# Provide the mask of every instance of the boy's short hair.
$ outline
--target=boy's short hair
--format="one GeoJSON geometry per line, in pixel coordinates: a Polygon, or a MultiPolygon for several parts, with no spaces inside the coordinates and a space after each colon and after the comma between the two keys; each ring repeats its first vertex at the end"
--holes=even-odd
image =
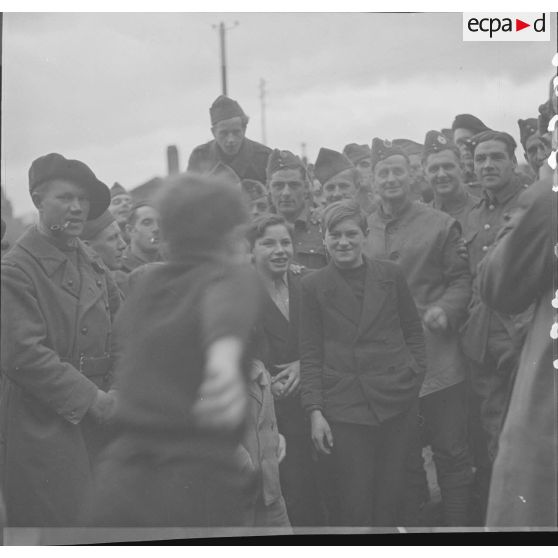
{"type": "Polygon", "coordinates": [[[343,201],[334,202],[325,209],[322,218],[322,231],[324,235],[341,222],[346,219],[354,219],[365,235],[368,229],[366,214],[362,210],[359,204],[353,200],[341,200],[343,201]]]}
{"type": "Polygon", "coordinates": [[[293,233],[292,226],[280,215],[270,213],[261,215],[248,225],[246,232],[246,238],[250,246],[250,250],[253,250],[256,241],[264,236],[267,229],[272,226],[281,225],[285,227],[293,241],[293,233]]]}

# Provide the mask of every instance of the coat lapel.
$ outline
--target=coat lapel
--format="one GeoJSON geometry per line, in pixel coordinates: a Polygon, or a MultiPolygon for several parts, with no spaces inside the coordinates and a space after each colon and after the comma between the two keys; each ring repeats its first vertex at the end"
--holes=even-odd
{"type": "Polygon", "coordinates": [[[358,329],[359,334],[366,330],[374,321],[377,317],[384,303],[388,289],[393,288],[393,282],[384,280],[378,273],[377,268],[372,261],[366,259],[367,270],[366,274],[364,294],[363,307],[358,329]]]}
{"type": "Polygon", "coordinates": [[[348,284],[338,271],[331,260],[328,266],[329,272],[323,293],[326,303],[337,311],[356,326],[360,323],[361,307],[348,284]]]}

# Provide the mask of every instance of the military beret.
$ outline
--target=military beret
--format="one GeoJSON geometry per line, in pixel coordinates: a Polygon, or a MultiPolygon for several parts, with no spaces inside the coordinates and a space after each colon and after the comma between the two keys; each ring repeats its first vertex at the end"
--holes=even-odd
{"type": "Polygon", "coordinates": [[[111,199],[119,195],[128,195],[128,193],[124,187],[116,181],[110,189],[111,199]]]}
{"type": "Polygon", "coordinates": [[[473,115],[469,114],[461,114],[456,116],[453,122],[452,126],[452,130],[454,131],[459,128],[461,128],[469,130],[475,134],[485,131],[490,130],[481,120],[473,115]]]}
{"type": "Polygon", "coordinates": [[[375,137],[372,142],[372,155],[371,160],[373,169],[377,164],[377,163],[391,156],[396,155],[403,155],[408,162],[408,156],[404,150],[400,147],[394,146],[392,142],[388,140],[383,140],[379,138],[375,137]]]}
{"type": "Polygon", "coordinates": [[[520,134],[520,141],[524,149],[526,149],[526,144],[528,139],[534,134],[538,133],[538,118],[529,118],[527,119],[519,119],[518,122],[520,134]]]}
{"type": "Polygon", "coordinates": [[[68,159],[57,153],[50,153],[33,161],[28,173],[30,195],[41,184],[49,180],[55,179],[66,180],[82,187],[87,191],[90,207],[87,219],[92,220],[100,216],[109,207],[111,198],[109,188],[97,178],[91,169],[81,161],[68,159]]]}
{"type": "Polygon", "coordinates": [[[435,130],[431,130],[426,133],[424,144],[424,150],[423,154],[425,158],[430,154],[439,152],[445,150],[452,150],[459,158],[459,151],[456,145],[451,141],[441,132],[435,130]]]}
{"type": "Polygon", "coordinates": [[[246,116],[243,110],[240,106],[238,102],[224,95],[220,95],[213,103],[209,110],[212,126],[221,121],[236,117],[246,117],[246,116]]]}
{"type": "Polygon", "coordinates": [[[99,233],[115,221],[115,219],[110,211],[106,210],[102,215],[95,219],[87,222],[84,227],[83,231],[79,237],[83,240],[91,240],[99,233]]]}
{"type": "Polygon", "coordinates": [[[363,159],[371,157],[371,150],[369,146],[365,144],[350,143],[345,146],[343,150],[343,154],[354,164],[355,164],[363,159]]]}
{"type": "Polygon", "coordinates": [[[247,209],[239,191],[217,178],[190,173],[186,173],[165,179],[165,187],[161,189],[157,197],[156,206],[160,213],[161,232],[168,244],[168,251],[172,259],[183,259],[195,253],[204,253],[219,246],[227,233],[248,220],[247,209]]]}
{"type": "Polygon", "coordinates": [[[408,156],[416,154],[421,155],[423,151],[423,145],[411,140],[407,139],[394,139],[392,142],[393,145],[402,149],[408,156]]]}
{"type": "Polygon", "coordinates": [[[208,174],[219,178],[223,181],[231,184],[234,186],[240,185],[241,181],[240,177],[236,173],[230,166],[220,161],[209,171],[208,174]]]}
{"type": "Polygon", "coordinates": [[[448,139],[452,141],[453,141],[453,131],[449,128],[442,128],[441,131],[444,136],[448,139]]]}
{"type": "Polygon", "coordinates": [[[305,178],[307,171],[304,164],[300,158],[289,151],[285,150],[274,149],[269,156],[267,164],[266,174],[268,181],[274,172],[287,169],[301,169],[305,178]]]}
{"type": "Polygon", "coordinates": [[[314,177],[323,185],[334,176],[345,170],[355,168],[351,161],[344,155],[336,151],[326,148],[321,148],[315,163],[314,170],[314,177]]]}
{"type": "Polygon", "coordinates": [[[492,130],[488,130],[475,135],[470,140],[473,150],[481,143],[488,141],[495,140],[503,142],[513,154],[517,146],[517,145],[513,137],[509,134],[505,132],[494,131],[492,130]]]}
{"type": "Polygon", "coordinates": [[[266,196],[266,189],[264,185],[260,182],[255,180],[249,179],[245,179],[241,181],[241,186],[242,192],[248,196],[252,200],[256,200],[266,196]]]}

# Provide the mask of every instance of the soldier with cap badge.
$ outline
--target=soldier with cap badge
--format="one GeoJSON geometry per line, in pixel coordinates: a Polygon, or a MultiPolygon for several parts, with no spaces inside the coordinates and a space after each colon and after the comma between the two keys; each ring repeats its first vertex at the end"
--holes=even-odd
{"type": "Polygon", "coordinates": [[[271,202],[277,213],[293,226],[294,263],[305,266],[310,269],[317,269],[325,266],[327,262],[320,226],[311,215],[310,188],[308,175],[305,167],[301,159],[289,151],[274,149],[269,157],[267,169],[267,186],[271,202]]]}
{"type": "Polygon", "coordinates": [[[259,181],[263,183],[266,179],[266,165],[271,149],[259,143],[245,137],[249,118],[244,112],[238,102],[222,94],[214,102],[210,108],[211,128],[214,139],[207,143],[196,147],[192,152],[189,159],[187,170],[203,174],[209,173],[217,163],[221,162],[231,167],[241,180],[247,178],[259,181]]]}
{"type": "Polygon", "coordinates": [[[518,122],[520,133],[520,141],[524,149],[524,156],[537,177],[539,176],[539,170],[549,157],[552,150],[551,147],[550,138],[546,135],[539,133],[538,124],[538,119],[534,118],[519,119],[518,122]]]}
{"type": "Polygon", "coordinates": [[[319,181],[322,186],[325,203],[326,207],[336,201],[340,201],[344,199],[355,200],[360,188],[360,174],[351,161],[344,155],[336,151],[326,148],[321,148],[315,163],[314,172],[315,176],[319,181]]]}
{"type": "MultiPolygon", "coordinates": [[[[471,294],[471,281],[467,260],[461,256],[461,228],[458,222],[448,215],[412,199],[410,190],[411,176],[409,159],[404,150],[388,141],[374,138],[372,145],[372,159],[375,183],[382,200],[379,209],[368,218],[367,254],[372,257],[392,260],[400,264],[423,322],[427,357],[427,372],[420,394],[420,410],[433,452],[439,486],[441,490],[445,524],[454,526],[466,524],[472,475],[472,468],[467,439],[467,419],[465,382],[467,363],[459,347],[459,328],[466,316],[466,310],[471,294]]],[[[420,461],[421,445],[417,444],[411,451],[417,452],[420,461]]]]}
{"type": "Polygon", "coordinates": [[[1,393],[0,434],[3,491],[6,501],[9,526],[56,526],[65,527],[73,525],[91,480],[91,462],[94,457],[90,443],[112,414],[113,396],[105,391],[111,380],[111,322],[120,302],[117,288],[99,257],[78,240],[86,221],[97,218],[109,207],[110,191],[84,163],[52,153],[34,160],[29,171],[29,188],[32,199],[39,212],[38,224],[27,230],[2,261],[1,393]]]}

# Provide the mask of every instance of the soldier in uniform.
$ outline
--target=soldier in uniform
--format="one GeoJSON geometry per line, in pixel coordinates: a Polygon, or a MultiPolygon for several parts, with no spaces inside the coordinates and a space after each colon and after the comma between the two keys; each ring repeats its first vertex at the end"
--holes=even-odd
{"type": "Polygon", "coordinates": [[[270,206],[266,188],[261,182],[249,179],[246,179],[241,182],[241,187],[242,195],[249,208],[249,213],[252,220],[270,212],[270,206]]]}
{"type": "Polygon", "coordinates": [[[122,270],[128,274],[138,267],[147,263],[156,262],[161,260],[160,247],[159,222],[159,215],[156,209],[147,201],[143,201],[136,204],[132,209],[130,213],[126,230],[130,238],[130,243],[124,252],[122,259],[122,270]]]}
{"type": "Polygon", "coordinates": [[[129,237],[126,228],[131,210],[133,206],[133,201],[131,196],[122,185],[117,182],[116,181],[110,189],[111,197],[111,202],[109,206],[109,210],[114,217],[120,229],[126,243],[129,243],[129,237]]]}
{"type": "Polygon", "coordinates": [[[525,334],[525,328],[529,318],[529,312],[514,316],[493,311],[482,302],[478,290],[477,267],[489,250],[506,220],[517,206],[518,198],[524,189],[516,175],[515,141],[508,133],[487,130],[474,138],[475,146],[474,156],[475,172],[482,183],[483,195],[469,214],[463,231],[469,254],[470,271],[473,277],[473,295],[469,309],[469,317],[464,327],[462,340],[464,349],[471,362],[471,382],[478,401],[481,424],[483,428],[487,459],[476,472],[482,499],[481,509],[485,509],[491,466],[496,454],[501,427],[525,334]]]}
{"type": "Polygon", "coordinates": [[[466,221],[468,213],[479,200],[468,191],[464,183],[464,170],[461,160],[459,149],[439,131],[431,130],[426,134],[424,146],[423,165],[426,178],[429,182],[434,192],[434,208],[446,213],[458,221],[462,227],[466,221]]]}
{"type": "Polygon", "coordinates": [[[288,151],[275,149],[270,155],[267,168],[267,186],[271,202],[277,213],[293,226],[294,263],[305,266],[310,269],[317,269],[326,265],[327,261],[320,226],[311,215],[310,188],[308,176],[304,165],[300,158],[288,151]]]}
{"type": "Polygon", "coordinates": [[[539,171],[542,166],[547,160],[551,152],[551,145],[549,137],[545,134],[540,134],[538,128],[538,120],[535,118],[526,119],[519,119],[518,122],[520,133],[520,141],[524,149],[524,156],[537,177],[539,176],[539,171]]]}
{"type": "MultiPolygon", "coordinates": [[[[390,142],[374,138],[372,145],[374,180],[382,200],[379,209],[368,218],[369,230],[367,252],[368,256],[391,260],[400,263],[424,325],[427,359],[427,372],[420,394],[420,413],[424,420],[424,429],[433,451],[438,481],[441,491],[445,524],[455,526],[466,526],[472,471],[472,467],[467,438],[467,418],[465,382],[467,363],[459,347],[459,328],[465,318],[467,306],[471,295],[471,280],[467,261],[460,254],[461,228],[458,222],[448,215],[416,201],[412,201],[410,189],[411,176],[408,155],[390,142]]],[[[411,451],[420,452],[422,448],[419,444],[411,451]]]]}
{"type": "Polygon", "coordinates": [[[120,304],[119,292],[99,257],[78,240],[86,221],[97,218],[109,207],[110,191],[84,163],[52,153],[33,161],[29,171],[29,188],[32,199],[39,212],[39,224],[27,230],[3,259],[1,268],[2,286],[0,450],[2,489],[6,500],[9,525],[25,527],[72,526],[92,480],[91,467],[102,431],[102,426],[112,414],[113,396],[106,392],[111,382],[111,321],[120,304]]]}
{"type": "Polygon", "coordinates": [[[108,209],[99,217],[86,223],[80,238],[98,254],[118,285],[123,296],[127,295],[128,283],[128,274],[122,271],[122,258],[126,245],[122,237],[121,231],[115,219],[108,209]]]}
{"type": "Polygon", "coordinates": [[[463,163],[465,171],[465,182],[470,189],[472,194],[479,196],[481,192],[481,186],[474,172],[473,153],[473,147],[470,141],[473,136],[489,129],[480,119],[470,114],[458,114],[452,123],[453,141],[459,149],[461,153],[461,159],[463,163]]]}
{"type": "Polygon", "coordinates": [[[326,148],[321,148],[315,163],[314,172],[315,176],[319,181],[322,186],[325,203],[326,207],[336,201],[340,201],[344,199],[355,200],[360,189],[360,173],[346,156],[336,151],[326,148]]]}
{"type": "Polygon", "coordinates": [[[217,163],[221,162],[231,167],[241,180],[247,178],[259,181],[264,183],[266,179],[266,165],[271,149],[245,137],[249,117],[244,112],[237,101],[221,95],[214,102],[210,108],[211,128],[214,139],[195,148],[190,155],[187,170],[203,174],[209,173],[217,163]]]}
{"type": "Polygon", "coordinates": [[[433,201],[434,194],[430,185],[425,179],[422,165],[423,149],[423,145],[408,139],[394,139],[393,145],[401,148],[406,154],[409,160],[411,176],[411,196],[414,201],[421,201],[425,203],[429,203],[433,201]]]}

